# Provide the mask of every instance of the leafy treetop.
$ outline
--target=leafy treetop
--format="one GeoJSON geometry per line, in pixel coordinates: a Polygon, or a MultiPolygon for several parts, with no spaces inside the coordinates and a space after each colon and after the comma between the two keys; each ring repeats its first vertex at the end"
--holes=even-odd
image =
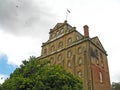
{"type": "Polygon", "coordinates": [[[19,68],[15,68],[17,69],[9,76],[11,77],[6,80],[5,81],[0,87],[0,89],[5,90],[83,90],[82,83],[81,79],[65,71],[65,69],[60,66],[56,65],[50,65],[50,61],[48,60],[38,60],[38,59],[34,57],[30,57],[29,60],[25,60],[21,63],[23,63],[19,68]]]}

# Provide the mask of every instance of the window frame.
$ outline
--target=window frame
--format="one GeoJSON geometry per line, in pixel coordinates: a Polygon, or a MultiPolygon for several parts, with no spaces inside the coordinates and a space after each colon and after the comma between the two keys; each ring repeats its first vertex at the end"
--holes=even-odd
{"type": "Polygon", "coordinates": [[[70,58],[72,55],[72,51],[70,49],[67,53],[67,57],[70,58]]]}
{"type": "Polygon", "coordinates": [[[70,45],[72,42],[72,38],[70,36],[67,40],[67,44],[70,45]]]}

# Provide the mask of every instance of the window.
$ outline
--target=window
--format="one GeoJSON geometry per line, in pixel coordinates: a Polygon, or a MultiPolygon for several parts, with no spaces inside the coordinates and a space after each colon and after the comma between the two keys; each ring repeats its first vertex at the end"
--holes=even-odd
{"type": "Polygon", "coordinates": [[[58,60],[61,61],[62,59],[62,55],[60,53],[58,56],[58,60]]]}
{"type": "Polygon", "coordinates": [[[95,53],[92,47],[90,47],[90,55],[93,57],[95,57],[95,53]]]}
{"type": "Polygon", "coordinates": [[[100,59],[103,60],[103,57],[101,52],[100,55],[100,59]]]}
{"type": "Polygon", "coordinates": [[[79,58],[78,63],[80,66],[82,63],[82,58],[79,58]]]}
{"type": "Polygon", "coordinates": [[[100,59],[102,67],[104,67],[103,56],[101,52],[100,54],[100,59]]]}
{"type": "Polygon", "coordinates": [[[66,65],[70,68],[71,67],[71,63],[72,62],[68,61],[68,65],[66,65]]]}
{"type": "Polygon", "coordinates": [[[55,51],[55,49],[54,45],[52,46],[51,47],[51,52],[55,51]]]}
{"type": "Polygon", "coordinates": [[[57,37],[59,35],[59,31],[57,31],[57,37]]]}
{"type": "Polygon", "coordinates": [[[55,35],[57,34],[53,33],[52,36],[52,38],[55,38],[55,35]]]}
{"type": "Polygon", "coordinates": [[[96,42],[97,45],[100,46],[99,42],[96,42]]]}
{"type": "Polygon", "coordinates": [[[62,48],[63,46],[63,42],[59,42],[59,48],[62,48]]]}
{"type": "Polygon", "coordinates": [[[72,38],[68,38],[68,44],[71,44],[72,42],[72,38]]]}
{"type": "Polygon", "coordinates": [[[99,80],[102,84],[103,80],[102,72],[99,72],[99,80]]]}
{"type": "Polygon", "coordinates": [[[62,34],[64,30],[62,28],[60,32],[62,34]]]}
{"type": "Polygon", "coordinates": [[[96,48],[95,53],[95,55],[96,59],[99,59],[98,55],[99,56],[98,54],[98,50],[96,48]]]}
{"type": "Polygon", "coordinates": [[[52,56],[50,59],[51,64],[54,64],[54,58],[52,56]]]}
{"type": "Polygon", "coordinates": [[[97,58],[96,63],[98,66],[99,64],[99,60],[97,58]]]}
{"type": "Polygon", "coordinates": [[[82,77],[82,72],[80,70],[78,73],[78,77],[82,78],[80,77],[82,77]]]}
{"type": "Polygon", "coordinates": [[[82,48],[80,46],[78,49],[78,54],[82,53],[82,48]]]}
{"type": "Polygon", "coordinates": [[[71,57],[72,56],[72,52],[70,51],[68,51],[67,54],[68,57],[71,57]]]}
{"type": "Polygon", "coordinates": [[[47,49],[45,48],[43,52],[43,54],[47,54],[47,49]]]}
{"type": "Polygon", "coordinates": [[[76,39],[79,40],[80,40],[80,38],[77,34],[76,39]]]}

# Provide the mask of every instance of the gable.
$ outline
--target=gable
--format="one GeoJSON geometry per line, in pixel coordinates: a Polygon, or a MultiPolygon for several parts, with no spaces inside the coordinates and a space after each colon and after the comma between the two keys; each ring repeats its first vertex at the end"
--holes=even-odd
{"type": "Polygon", "coordinates": [[[57,29],[63,25],[63,23],[57,23],[53,29],[53,30],[57,29]]]}
{"type": "Polygon", "coordinates": [[[105,51],[105,50],[98,37],[97,36],[91,39],[91,41],[98,47],[102,50],[105,51]]]}

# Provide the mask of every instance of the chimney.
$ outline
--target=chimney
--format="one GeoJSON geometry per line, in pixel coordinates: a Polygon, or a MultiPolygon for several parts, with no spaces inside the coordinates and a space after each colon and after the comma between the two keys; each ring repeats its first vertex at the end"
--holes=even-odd
{"type": "Polygon", "coordinates": [[[85,38],[89,38],[89,28],[86,24],[84,27],[83,25],[84,31],[84,36],[85,38]]]}

